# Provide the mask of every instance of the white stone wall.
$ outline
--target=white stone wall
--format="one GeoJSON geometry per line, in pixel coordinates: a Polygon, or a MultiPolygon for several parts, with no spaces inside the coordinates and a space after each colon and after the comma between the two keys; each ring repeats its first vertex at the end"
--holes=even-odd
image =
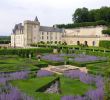
{"type": "Polygon", "coordinates": [[[106,29],[108,27],[101,26],[98,26],[94,27],[83,27],[71,29],[67,29],[65,30],[66,32],[62,39],[62,41],[64,41],[69,45],[77,45],[78,40],[80,43],[81,44],[85,44],[85,41],[87,41],[87,44],[90,46],[99,46],[99,41],[102,40],[110,40],[110,37],[107,38],[106,36],[102,34],[102,30],[106,29]]]}
{"type": "Polygon", "coordinates": [[[58,41],[62,41],[62,33],[56,32],[40,32],[39,36],[40,34],[40,41],[38,42],[42,41],[46,43],[48,42],[46,41],[51,42],[52,41],[54,45],[55,41],[60,42],[58,41]]]}
{"type": "Polygon", "coordinates": [[[102,30],[107,28],[103,26],[98,26],[94,27],[92,26],[90,27],[83,27],[70,29],[66,29],[65,32],[66,30],[66,35],[69,36],[97,36],[95,35],[99,36],[102,36],[102,30]]]}
{"type": "Polygon", "coordinates": [[[80,43],[81,44],[85,44],[85,41],[87,41],[87,44],[90,46],[98,46],[99,44],[99,42],[100,38],[88,38],[74,37],[64,37],[63,40],[64,42],[65,40],[68,45],[77,45],[78,40],[80,43]],[[94,42],[94,43],[93,44],[93,42],[94,42]]]}
{"type": "Polygon", "coordinates": [[[24,34],[18,34],[16,35],[11,35],[11,47],[24,47],[24,34]]]}

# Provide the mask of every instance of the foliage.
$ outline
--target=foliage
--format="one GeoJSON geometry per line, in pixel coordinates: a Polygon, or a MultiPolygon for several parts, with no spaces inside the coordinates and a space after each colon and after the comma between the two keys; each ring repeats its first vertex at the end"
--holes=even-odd
{"type": "Polygon", "coordinates": [[[110,69],[110,63],[108,62],[99,62],[101,63],[93,64],[87,64],[86,66],[90,73],[93,74],[99,74],[105,76],[107,76],[107,74],[110,69]]]}
{"type": "Polygon", "coordinates": [[[75,23],[84,22],[88,22],[89,20],[89,13],[88,9],[84,7],[84,8],[81,9],[81,8],[76,9],[75,13],[73,15],[73,20],[75,23]]]}
{"type": "MultiPolygon", "coordinates": [[[[89,100],[89,99],[92,100],[103,100],[104,98],[104,81],[103,77],[99,76],[95,76],[88,74],[85,73],[78,70],[71,70],[66,72],[65,71],[64,76],[69,77],[73,79],[79,78],[81,82],[84,82],[86,84],[95,84],[96,85],[96,89],[94,91],[93,89],[88,91],[83,97],[81,96],[80,98],[81,100],[85,99],[84,100],[88,99],[89,100]]],[[[62,100],[69,100],[67,98],[63,98],[62,100]]],[[[75,99],[75,100],[79,100],[79,99],[75,99]]],[[[72,100],[71,98],[70,100],[72,100]]]]}
{"type": "Polygon", "coordinates": [[[52,93],[54,94],[49,94],[41,92],[35,92],[35,91],[44,86],[52,81],[56,79],[56,77],[50,76],[48,77],[37,77],[32,79],[22,80],[13,81],[12,83],[15,87],[16,86],[24,92],[29,94],[28,95],[32,96],[37,100],[39,99],[44,100],[61,100],[60,98],[61,96],[70,94],[72,95],[76,95],[80,94],[78,95],[83,95],[84,93],[88,91],[88,89],[93,88],[94,90],[94,86],[91,86],[87,84],[85,84],[78,80],[73,80],[69,78],[61,76],[60,79],[61,84],[60,84],[61,86],[62,94],[56,94],[52,93]],[[73,87],[73,88],[71,87],[72,85],[73,87]]]}
{"type": "Polygon", "coordinates": [[[110,41],[106,40],[101,40],[99,43],[99,47],[110,48],[110,41]]]}
{"type": "Polygon", "coordinates": [[[12,72],[26,70],[30,70],[35,71],[39,69],[39,66],[35,66],[42,63],[44,62],[38,62],[37,60],[26,58],[21,58],[17,56],[11,56],[13,55],[8,56],[4,55],[6,56],[0,56],[0,72],[12,72]]]}
{"type": "Polygon", "coordinates": [[[48,76],[52,76],[54,74],[52,72],[45,70],[39,70],[37,73],[37,77],[43,77],[48,76]]]}
{"type": "Polygon", "coordinates": [[[75,23],[88,22],[94,22],[98,21],[103,20],[107,22],[110,22],[110,7],[101,7],[100,9],[96,9],[88,10],[88,8],[87,8],[83,7],[85,8],[80,8],[76,9],[75,13],[73,15],[73,20],[75,23]]]}
{"type": "Polygon", "coordinates": [[[48,99],[53,100],[55,99],[56,100],[60,100],[60,98],[58,94],[48,94],[41,92],[36,92],[36,90],[40,88],[41,87],[42,87],[46,84],[47,84],[56,78],[57,77],[50,76],[48,77],[38,77],[30,79],[24,80],[20,80],[12,81],[12,85],[16,86],[21,90],[23,91],[21,92],[24,92],[29,95],[35,98],[35,100],[40,100],[38,99],[43,100],[50,100],[48,99]]]}
{"type": "Polygon", "coordinates": [[[65,29],[72,28],[82,27],[95,26],[93,27],[100,25],[104,25],[108,26],[109,25],[108,22],[107,22],[103,20],[99,20],[101,21],[91,22],[83,22],[79,23],[67,24],[61,24],[57,25],[57,27],[62,28],[67,28],[65,29]]]}
{"type": "Polygon", "coordinates": [[[41,61],[39,62],[34,66],[36,66],[40,68],[49,66],[48,65],[48,63],[41,61]]]}
{"type": "Polygon", "coordinates": [[[0,55],[20,55],[18,56],[29,58],[30,54],[32,58],[34,56],[35,56],[40,53],[51,53],[53,50],[50,48],[37,48],[33,49],[0,49],[0,55]]]}
{"type": "Polygon", "coordinates": [[[106,29],[108,30],[103,30],[102,33],[105,34],[110,35],[110,29],[106,29]]]}
{"type": "Polygon", "coordinates": [[[9,36],[0,36],[0,44],[7,44],[11,42],[11,37],[9,36]]]}
{"type": "Polygon", "coordinates": [[[107,61],[107,58],[105,57],[100,57],[87,55],[81,54],[50,54],[42,56],[42,60],[43,60],[52,65],[59,65],[64,64],[66,60],[67,65],[68,64],[75,65],[81,67],[86,66],[86,64],[95,63],[103,62],[107,61]],[[56,61],[56,64],[55,63],[56,61]]]}
{"type": "Polygon", "coordinates": [[[82,7],[84,8],[80,8],[76,9],[75,13],[72,15],[72,19],[74,23],[72,24],[61,24],[57,25],[57,27],[62,28],[72,28],[81,27],[94,26],[103,25],[110,26],[110,7],[103,7],[99,9],[88,10],[88,8],[82,7]]]}

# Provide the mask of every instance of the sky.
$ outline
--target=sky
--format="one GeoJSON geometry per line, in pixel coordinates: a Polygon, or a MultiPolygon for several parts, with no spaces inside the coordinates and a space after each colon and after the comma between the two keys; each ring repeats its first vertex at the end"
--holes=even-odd
{"type": "Polygon", "coordinates": [[[87,7],[90,11],[90,9],[94,9],[99,8],[103,6],[110,6],[110,0],[0,0],[0,36],[11,35],[12,29],[14,28],[15,24],[22,23],[23,23],[24,20],[34,20],[36,16],[37,16],[39,20],[41,25],[49,26],[53,26],[55,24],[61,24],[72,23],[72,15],[77,8],[87,7]]]}

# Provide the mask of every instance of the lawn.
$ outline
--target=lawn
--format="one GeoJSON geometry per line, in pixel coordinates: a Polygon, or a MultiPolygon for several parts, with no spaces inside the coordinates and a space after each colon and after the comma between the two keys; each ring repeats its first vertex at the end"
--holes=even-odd
{"type": "Polygon", "coordinates": [[[108,72],[110,72],[110,62],[101,62],[103,63],[91,64],[87,64],[87,69],[90,69],[88,70],[94,74],[100,74],[104,75],[108,72]]]}
{"type": "Polygon", "coordinates": [[[39,68],[36,66],[34,66],[38,64],[38,61],[34,59],[25,58],[21,58],[17,56],[13,56],[11,55],[9,56],[0,56],[0,72],[11,72],[25,70],[36,70],[39,68]]]}
{"type": "Polygon", "coordinates": [[[26,93],[30,96],[32,96],[37,99],[34,100],[53,100],[52,98],[57,98],[55,99],[54,100],[58,99],[56,100],[59,100],[59,95],[55,94],[48,94],[44,93],[36,92],[36,90],[49,82],[50,82],[56,78],[54,77],[45,77],[41,78],[34,78],[26,80],[23,80],[13,81],[12,84],[17,87],[22,91],[26,93]]]}
{"type": "Polygon", "coordinates": [[[34,97],[35,98],[37,99],[35,100],[60,100],[60,97],[64,95],[79,95],[77,94],[81,95],[85,94],[89,89],[94,88],[96,87],[88,85],[84,83],[83,83],[77,79],[78,80],[75,80],[61,76],[60,80],[61,88],[60,86],[61,92],[61,94],[49,94],[41,92],[35,92],[38,88],[46,84],[56,78],[54,77],[49,77],[37,78],[39,77],[35,78],[34,78],[26,80],[21,80],[13,81],[12,84],[17,87],[22,91],[28,94],[29,95],[34,97]]]}

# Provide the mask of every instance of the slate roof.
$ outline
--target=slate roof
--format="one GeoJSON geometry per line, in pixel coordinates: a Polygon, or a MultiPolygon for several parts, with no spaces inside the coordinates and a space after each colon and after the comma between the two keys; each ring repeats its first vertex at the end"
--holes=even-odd
{"type": "Polygon", "coordinates": [[[18,30],[23,30],[24,26],[23,28],[22,23],[18,23],[20,24],[16,24],[13,30],[13,33],[17,32],[15,31],[18,30]]]}
{"type": "Polygon", "coordinates": [[[37,16],[36,16],[34,21],[39,21],[37,16]]]}
{"type": "Polygon", "coordinates": [[[40,27],[40,31],[49,32],[58,32],[62,33],[64,31],[61,29],[53,27],[41,26],[40,27]]]}

